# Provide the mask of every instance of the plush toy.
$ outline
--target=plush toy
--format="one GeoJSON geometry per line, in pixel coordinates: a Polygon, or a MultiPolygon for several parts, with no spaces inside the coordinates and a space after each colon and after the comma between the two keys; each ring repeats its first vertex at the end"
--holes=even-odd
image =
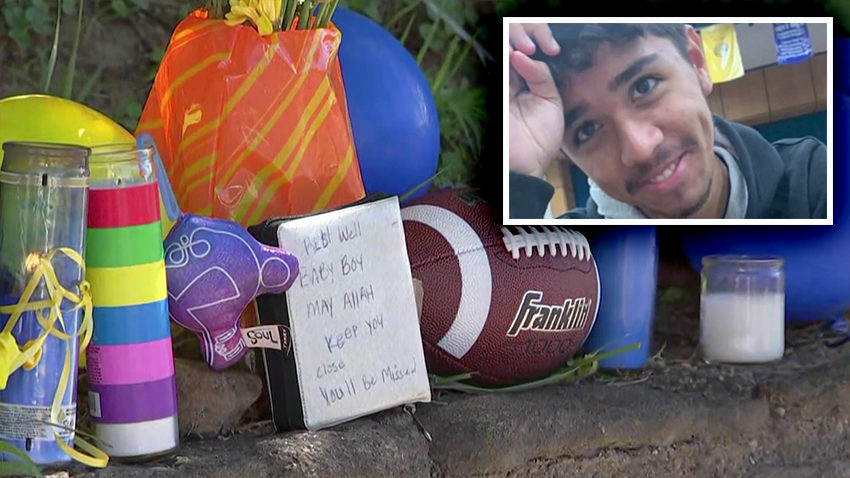
{"type": "Polygon", "coordinates": [[[185,214],[178,221],[164,243],[170,317],[174,322],[198,335],[201,340],[203,356],[213,370],[223,370],[240,360],[248,352],[239,325],[240,313],[259,295],[269,293],[283,293],[292,285],[299,272],[297,259],[286,251],[260,244],[244,228],[232,221],[185,214]]]}

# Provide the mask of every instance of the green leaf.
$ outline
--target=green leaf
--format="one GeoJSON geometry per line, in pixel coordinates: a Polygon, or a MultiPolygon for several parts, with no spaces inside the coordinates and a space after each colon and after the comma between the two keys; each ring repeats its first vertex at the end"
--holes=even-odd
{"type": "Polygon", "coordinates": [[[482,123],[488,118],[484,108],[486,97],[486,90],[482,88],[470,89],[468,81],[465,77],[458,87],[444,87],[435,93],[435,98],[441,123],[440,127],[444,138],[462,137],[475,155],[481,149],[483,130],[482,123]]]}
{"type": "Polygon", "coordinates": [[[62,9],[63,14],[69,14],[73,13],[76,2],[76,0],[63,0],[62,9]]]}
{"type": "Polygon", "coordinates": [[[119,123],[130,131],[134,131],[135,130],[141,115],[142,109],[142,105],[135,99],[129,98],[131,99],[126,100],[122,107],[123,112],[119,116],[119,123]]]}
{"type": "Polygon", "coordinates": [[[449,186],[454,187],[461,186],[465,183],[464,178],[466,167],[466,162],[463,156],[462,150],[455,143],[443,149],[441,153],[439,167],[444,172],[439,178],[435,178],[434,184],[437,188],[449,186]]]}
{"type": "Polygon", "coordinates": [[[341,0],[338,6],[352,11],[360,13],[370,18],[374,21],[380,24],[383,24],[381,16],[378,7],[378,2],[375,0],[341,0]]]}
{"type": "Polygon", "coordinates": [[[448,52],[443,56],[443,60],[435,78],[431,83],[432,92],[439,91],[444,82],[447,80],[451,67],[452,60],[455,58],[457,49],[459,44],[462,39],[459,37],[454,37],[450,43],[448,48],[448,52]]]}
{"type": "Polygon", "coordinates": [[[58,14],[56,19],[54,37],[43,86],[43,93],[48,95],[58,55],[61,16],[62,0],[58,0],[58,14]]]}
{"type": "Polygon", "coordinates": [[[405,28],[399,38],[399,42],[405,45],[412,27],[417,17],[416,13],[412,14],[409,19],[409,20],[405,28]]]}
{"type": "Polygon", "coordinates": [[[684,290],[676,287],[669,287],[663,291],[658,300],[662,303],[672,303],[683,299],[686,295],[684,290]]]}
{"type": "Polygon", "coordinates": [[[850,3],[846,0],[826,0],[826,11],[834,16],[837,23],[846,30],[850,30],[850,3]]]}
{"type": "MultiPolygon", "coordinates": [[[[391,16],[390,19],[383,25],[387,28],[392,28],[396,22],[419,6],[419,0],[414,0],[412,1],[408,1],[408,4],[399,9],[396,13],[391,16]]],[[[411,16],[415,18],[415,13],[411,16]]],[[[401,43],[405,43],[402,40],[401,43]]]]}
{"type": "Polygon", "coordinates": [[[81,34],[82,32],[82,23],[84,8],[84,0],[80,0],[78,14],[75,36],[74,42],[68,64],[66,68],[63,86],[62,96],[67,99],[72,99],[74,78],[76,71],[76,64],[81,34]]]}
{"type": "Polygon", "coordinates": [[[433,181],[444,172],[444,170],[440,170],[429,178],[415,186],[415,187],[405,193],[399,197],[399,203],[402,203],[421,188],[429,183],[433,181]]]}
{"type": "Polygon", "coordinates": [[[437,34],[439,27],[440,20],[436,20],[432,22],[424,22],[420,24],[418,28],[420,35],[423,39],[423,42],[417,55],[416,60],[418,65],[422,68],[422,62],[427,52],[431,49],[435,49],[439,50],[441,46],[442,40],[437,34]]]}
{"type": "Polygon", "coordinates": [[[376,22],[381,23],[382,19],[379,11],[377,3],[373,1],[368,2],[366,7],[363,11],[364,14],[376,22]]]}
{"type": "Polygon", "coordinates": [[[473,25],[477,24],[479,19],[478,10],[471,8],[465,8],[462,13],[463,13],[463,20],[467,23],[473,25]]]}
{"type": "Polygon", "coordinates": [[[150,52],[148,56],[148,60],[157,65],[159,65],[163,57],[165,52],[165,48],[159,47],[154,49],[150,52]]]}
{"type": "Polygon", "coordinates": [[[157,48],[152,51],[148,54],[148,59],[150,63],[148,67],[148,71],[145,79],[147,83],[155,79],[156,75],[158,72],[163,56],[164,58],[165,48],[157,48]]]}
{"type": "Polygon", "coordinates": [[[101,76],[105,68],[105,65],[99,64],[93,73],[89,77],[83,85],[76,96],[76,101],[84,104],[96,85],[98,85],[101,76]]]}
{"type": "Polygon", "coordinates": [[[562,384],[575,382],[597,373],[599,361],[641,347],[639,342],[634,344],[603,353],[598,353],[589,354],[583,357],[571,359],[564,367],[545,378],[539,380],[506,387],[492,388],[479,387],[467,384],[463,382],[473,377],[473,374],[465,374],[448,377],[442,377],[431,375],[431,388],[437,390],[452,390],[469,393],[477,393],[482,394],[520,392],[556,384],[562,384]]]}
{"type": "Polygon", "coordinates": [[[424,39],[430,35],[430,31],[433,27],[433,22],[425,21],[418,24],[417,30],[420,36],[424,39]]]}
{"type": "Polygon", "coordinates": [[[30,476],[43,478],[41,471],[26,454],[16,447],[6,442],[0,441],[0,453],[11,455],[20,461],[0,461],[0,476],[30,476]]]}
{"type": "MultiPolygon", "coordinates": [[[[44,5],[34,3],[27,8],[24,15],[29,27],[39,35],[44,36],[50,33],[52,25],[50,19],[52,15],[50,9],[44,5]]],[[[59,9],[61,12],[61,0],[60,0],[59,9]]]]}
{"type": "Polygon", "coordinates": [[[26,17],[26,12],[24,8],[18,5],[8,5],[3,8],[3,13],[6,25],[9,27],[9,37],[13,39],[20,49],[25,51],[31,46],[31,42],[29,34],[30,24],[26,17]]]}
{"type": "Polygon", "coordinates": [[[474,9],[466,8],[463,2],[456,1],[450,2],[442,2],[439,6],[432,0],[421,0],[426,4],[429,17],[443,22],[443,33],[448,37],[459,37],[465,41],[470,42],[483,63],[487,61],[495,61],[490,53],[467,32],[462,25],[467,16],[466,12],[473,12],[471,24],[475,24],[475,18],[474,9]]]}
{"type": "Polygon", "coordinates": [[[111,3],[113,10],[117,13],[122,17],[126,17],[129,13],[129,8],[124,0],[112,0],[111,3]]]}
{"type": "Polygon", "coordinates": [[[0,476],[18,477],[27,476],[33,476],[41,478],[43,475],[34,473],[28,465],[22,463],[12,462],[0,462],[0,476]]]}

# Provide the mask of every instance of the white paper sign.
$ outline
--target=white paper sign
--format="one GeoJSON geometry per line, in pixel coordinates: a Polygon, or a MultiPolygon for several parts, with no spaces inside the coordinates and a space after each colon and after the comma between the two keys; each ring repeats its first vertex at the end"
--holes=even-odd
{"type": "Polygon", "coordinates": [[[416,303],[398,200],[393,197],[324,214],[284,222],[278,229],[279,245],[297,256],[301,273],[286,294],[290,320],[291,343],[298,371],[305,425],[310,430],[324,428],[383,410],[409,403],[430,401],[431,396],[423,350],[416,303]]]}

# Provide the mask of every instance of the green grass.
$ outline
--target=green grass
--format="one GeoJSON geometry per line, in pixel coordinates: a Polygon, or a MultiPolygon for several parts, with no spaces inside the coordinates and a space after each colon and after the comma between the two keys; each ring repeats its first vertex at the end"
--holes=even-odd
{"type": "Polygon", "coordinates": [[[606,352],[595,352],[579,357],[572,358],[562,367],[548,376],[535,381],[504,387],[481,387],[465,383],[474,378],[475,374],[469,373],[445,377],[433,375],[430,377],[432,389],[436,391],[445,390],[478,394],[522,392],[547,386],[573,383],[595,375],[599,369],[600,361],[640,347],[640,343],[636,343],[606,352]]]}

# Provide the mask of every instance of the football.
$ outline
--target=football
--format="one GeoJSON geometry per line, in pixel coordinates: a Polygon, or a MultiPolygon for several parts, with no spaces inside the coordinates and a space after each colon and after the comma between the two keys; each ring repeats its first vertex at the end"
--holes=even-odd
{"type": "Polygon", "coordinates": [[[556,227],[502,226],[495,204],[482,199],[471,189],[447,189],[433,192],[407,204],[401,211],[412,275],[423,283],[421,328],[428,372],[442,376],[473,372],[471,383],[487,386],[502,386],[540,379],[557,370],[580,350],[596,319],[600,292],[598,272],[587,239],[578,232],[556,227]]]}

